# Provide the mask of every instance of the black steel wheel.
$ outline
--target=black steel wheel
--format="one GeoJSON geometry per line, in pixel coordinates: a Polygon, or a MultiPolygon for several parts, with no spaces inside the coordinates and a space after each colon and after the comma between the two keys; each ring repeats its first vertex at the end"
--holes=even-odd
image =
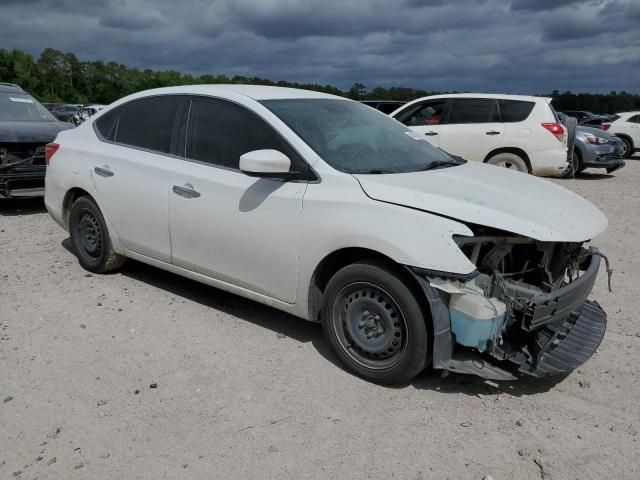
{"type": "Polygon", "coordinates": [[[124,263],[125,258],[117,254],[113,249],[104,219],[99,209],[93,200],[85,196],[78,199],[73,203],[69,216],[69,229],[73,248],[82,267],[92,272],[103,273],[116,269],[124,263]]]}
{"type": "Polygon", "coordinates": [[[337,355],[350,370],[368,380],[380,383],[394,384],[407,382],[423,370],[427,362],[428,338],[424,316],[416,298],[401,276],[386,266],[372,262],[360,262],[345,267],[336,273],[327,286],[323,299],[322,320],[325,333],[337,355]]]}

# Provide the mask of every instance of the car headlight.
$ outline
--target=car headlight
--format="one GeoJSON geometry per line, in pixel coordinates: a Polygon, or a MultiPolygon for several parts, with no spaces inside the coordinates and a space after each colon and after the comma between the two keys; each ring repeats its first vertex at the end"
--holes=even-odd
{"type": "Polygon", "coordinates": [[[604,144],[608,143],[608,139],[607,138],[595,135],[589,134],[584,137],[589,143],[594,144],[604,144]]]}

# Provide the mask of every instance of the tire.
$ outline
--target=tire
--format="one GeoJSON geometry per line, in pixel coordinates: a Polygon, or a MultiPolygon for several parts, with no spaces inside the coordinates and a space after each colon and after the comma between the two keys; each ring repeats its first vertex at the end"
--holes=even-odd
{"type": "Polygon", "coordinates": [[[382,384],[405,384],[427,367],[429,338],[426,321],[417,299],[398,274],[376,261],[363,261],[343,267],[331,278],[324,292],[321,317],[324,334],[337,355],[348,370],[369,381],[382,384]]]}
{"type": "Polygon", "coordinates": [[[577,174],[581,172],[585,169],[582,163],[581,155],[578,149],[574,147],[571,161],[569,163],[569,167],[563,175],[564,178],[573,178],[577,174]]]}
{"type": "Polygon", "coordinates": [[[623,143],[624,145],[623,158],[627,158],[631,157],[634,152],[633,146],[630,140],[624,137],[618,137],[623,143]]]}
{"type": "Polygon", "coordinates": [[[104,219],[98,207],[90,197],[84,196],[77,199],[72,205],[69,218],[69,230],[73,249],[82,267],[90,272],[99,273],[105,273],[120,268],[126,259],[114,251],[104,219]]]}
{"type": "Polygon", "coordinates": [[[485,163],[498,166],[525,173],[530,173],[527,163],[523,158],[516,154],[508,152],[504,152],[503,153],[499,153],[489,158],[485,163]]]}

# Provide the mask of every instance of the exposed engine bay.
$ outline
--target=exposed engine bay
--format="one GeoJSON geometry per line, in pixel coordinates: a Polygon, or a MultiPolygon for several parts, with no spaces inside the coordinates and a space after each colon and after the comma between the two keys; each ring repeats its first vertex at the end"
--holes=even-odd
{"type": "MultiPolygon", "coordinates": [[[[587,297],[594,285],[602,255],[594,248],[586,249],[579,243],[541,242],[528,238],[490,229],[484,229],[472,237],[453,237],[459,247],[478,269],[471,279],[456,279],[433,276],[428,277],[430,285],[438,291],[449,309],[450,325],[458,359],[474,352],[496,364],[496,371],[504,368],[539,377],[571,371],[591,357],[601,342],[606,324],[606,315],[596,302],[587,301],[587,297]]],[[[459,370],[454,359],[446,369],[459,370]]],[[[483,376],[494,378],[488,369],[483,376]]],[[[458,367],[466,368],[463,361],[458,367]]]]}

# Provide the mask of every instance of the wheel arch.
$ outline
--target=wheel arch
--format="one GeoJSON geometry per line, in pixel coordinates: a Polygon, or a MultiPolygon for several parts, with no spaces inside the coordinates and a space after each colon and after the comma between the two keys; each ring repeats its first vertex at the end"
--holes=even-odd
{"type": "Polygon", "coordinates": [[[63,205],[62,212],[63,220],[67,228],[69,227],[69,216],[73,203],[79,198],[83,196],[87,196],[91,198],[95,203],[96,200],[90,193],[84,189],[79,187],[73,187],[67,191],[64,197],[63,201],[63,205]]]}
{"type": "Polygon", "coordinates": [[[637,147],[634,142],[632,137],[630,135],[623,133],[615,133],[616,136],[620,138],[624,138],[626,140],[630,142],[632,153],[637,147]]]}
{"type": "Polygon", "coordinates": [[[501,147],[491,150],[485,157],[482,163],[487,163],[489,159],[499,154],[504,153],[511,153],[520,156],[525,162],[527,165],[529,175],[532,173],[532,167],[529,156],[527,154],[523,149],[516,147],[501,147]]]}
{"type": "Polygon", "coordinates": [[[325,256],[317,265],[311,277],[308,293],[308,319],[318,323],[324,292],[329,281],[341,268],[362,260],[373,260],[391,270],[401,278],[417,299],[429,328],[432,329],[430,310],[428,306],[428,301],[421,286],[405,265],[398,263],[389,257],[375,250],[359,247],[349,247],[336,250],[325,256]]]}

